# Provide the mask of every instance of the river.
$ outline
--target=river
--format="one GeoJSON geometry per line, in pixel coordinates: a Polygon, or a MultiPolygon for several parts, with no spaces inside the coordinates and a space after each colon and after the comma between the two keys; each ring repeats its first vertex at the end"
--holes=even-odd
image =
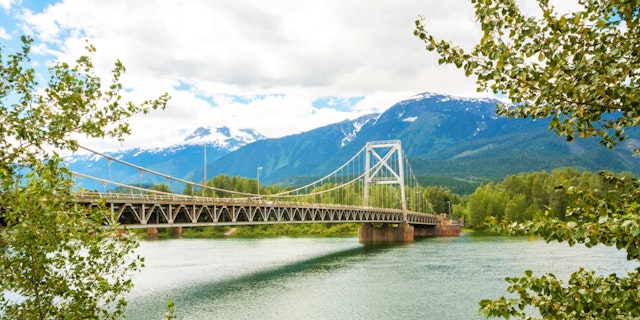
{"type": "Polygon", "coordinates": [[[564,279],[581,265],[603,274],[616,273],[621,275],[638,267],[637,263],[626,261],[624,252],[607,247],[586,248],[580,245],[574,246],[516,237],[485,236],[464,233],[459,237],[422,239],[410,244],[375,246],[362,246],[355,237],[337,238],[185,239],[142,242],[138,251],[145,259],[146,268],[134,278],[135,286],[128,299],[127,319],[161,319],[166,311],[166,301],[174,300],[178,319],[405,319],[484,319],[478,312],[480,299],[497,298],[506,294],[505,276],[521,276],[526,269],[534,270],[535,274],[550,272],[564,279]]]}

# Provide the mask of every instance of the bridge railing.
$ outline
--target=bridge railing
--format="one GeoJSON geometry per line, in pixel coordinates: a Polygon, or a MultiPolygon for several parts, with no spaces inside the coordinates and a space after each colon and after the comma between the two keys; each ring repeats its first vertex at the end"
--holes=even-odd
{"type": "Polygon", "coordinates": [[[172,194],[167,193],[153,194],[78,192],[75,200],[80,204],[90,208],[102,201],[106,201],[107,207],[121,224],[130,226],[141,227],[152,225],[174,225],[187,226],[210,225],[292,223],[365,222],[395,223],[406,222],[411,224],[436,225],[437,219],[436,215],[413,212],[405,212],[400,209],[395,209],[346,205],[280,201],[274,201],[262,198],[219,198],[172,194]]]}
{"type": "MultiPolygon", "coordinates": [[[[362,209],[362,206],[338,204],[330,204],[310,203],[299,201],[292,201],[272,200],[259,197],[247,197],[243,198],[237,197],[233,198],[211,197],[207,197],[173,194],[156,194],[152,193],[148,194],[122,193],[84,191],[76,193],[76,197],[84,202],[91,200],[104,199],[108,202],[136,202],[140,201],[149,202],[164,202],[198,204],[206,204],[217,205],[222,204],[245,205],[291,206],[327,208],[343,208],[362,209]]],[[[374,208],[378,211],[391,212],[402,212],[402,209],[380,208],[374,208]]]]}
{"type": "Polygon", "coordinates": [[[186,195],[181,195],[175,194],[175,195],[151,193],[147,194],[101,192],[77,192],[76,196],[81,199],[97,199],[102,198],[108,200],[127,200],[170,201],[174,202],[177,201],[183,202],[196,200],[200,202],[209,202],[213,203],[217,199],[211,198],[186,195]]]}

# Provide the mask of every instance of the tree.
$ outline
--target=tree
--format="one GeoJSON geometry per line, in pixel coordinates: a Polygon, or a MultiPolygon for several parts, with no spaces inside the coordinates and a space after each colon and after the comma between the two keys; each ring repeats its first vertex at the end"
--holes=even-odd
{"type": "Polygon", "coordinates": [[[489,184],[478,187],[474,193],[470,197],[467,206],[469,218],[466,222],[467,224],[476,228],[483,228],[483,224],[485,219],[488,215],[488,197],[492,194],[493,190],[493,183],[489,183],[489,184]]]}
{"type": "MultiPolygon", "coordinates": [[[[626,138],[625,128],[640,126],[640,56],[636,45],[640,42],[640,7],[637,0],[578,0],[579,10],[559,15],[546,0],[539,0],[540,17],[524,15],[514,0],[472,0],[475,6],[475,14],[484,33],[479,43],[469,52],[446,41],[439,40],[426,30],[425,21],[417,20],[414,34],[426,43],[426,49],[440,54],[439,62],[454,64],[468,75],[477,77],[478,90],[506,95],[513,103],[498,106],[498,113],[511,117],[551,118],[550,129],[570,141],[576,138],[598,137],[604,146],[612,148],[626,138]]],[[[526,312],[531,305],[545,318],[565,319],[628,318],[640,316],[640,306],[635,303],[640,282],[639,269],[620,279],[617,275],[600,276],[582,269],[572,274],[566,285],[550,274],[535,278],[531,272],[526,272],[524,277],[507,279],[514,297],[481,301],[481,310],[486,316],[532,318],[526,312]]],[[[588,246],[603,244],[626,250],[628,259],[640,260],[639,180],[603,172],[610,194],[604,197],[597,190],[561,186],[573,204],[566,209],[565,220],[548,215],[523,223],[494,222],[498,230],[537,235],[548,241],[566,241],[570,244],[583,243],[588,246]]]]}
{"type": "Polygon", "coordinates": [[[116,318],[122,315],[126,303],[122,296],[132,288],[131,274],[142,266],[142,258],[131,255],[138,242],[126,235],[117,235],[117,222],[104,207],[89,210],[75,206],[72,174],[64,167],[60,157],[55,150],[78,150],[77,136],[122,139],[130,131],[126,119],[133,115],[164,107],[168,99],[166,94],[155,100],[147,101],[138,106],[130,102],[123,102],[120,93],[122,86],[118,80],[125,69],[119,61],[115,63],[111,81],[105,90],[99,77],[94,74],[91,56],[95,49],[87,45],[88,54],[77,59],[74,65],[61,62],[50,68],[50,78],[46,87],[40,88],[36,80],[36,71],[28,64],[32,39],[23,36],[21,50],[6,55],[0,50],[0,223],[0,273],[2,277],[0,284],[0,318],[13,319],[94,318],[116,318]]]}
{"type": "Polygon", "coordinates": [[[516,194],[513,198],[506,203],[505,208],[505,219],[513,221],[521,221],[525,220],[525,216],[528,212],[527,211],[527,203],[526,198],[524,194],[516,194]]]}
{"type": "Polygon", "coordinates": [[[523,15],[514,0],[471,0],[475,5],[476,16],[484,33],[482,38],[470,53],[443,40],[438,40],[426,30],[423,21],[417,20],[414,34],[425,42],[427,50],[439,52],[439,63],[452,63],[464,70],[467,76],[473,75],[477,77],[478,91],[490,90],[496,93],[507,95],[516,106],[504,105],[499,107],[498,112],[511,117],[552,117],[550,128],[570,141],[576,136],[581,137],[600,136],[602,144],[612,147],[625,138],[625,128],[640,126],[640,57],[637,53],[637,45],[640,41],[639,23],[640,11],[637,1],[619,0],[579,0],[581,10],[562,15],[557,14],[546,0],[538,0],[542,17],[538,18],[523,15]]]}
{"type": "Polygon", "coordinates": [[[152,190],[168,193],[170,193],[172,192],[169,187],[168,185],[161,183],[163,184],[154,184],[149,188],[152,190]]]}
{"type": "Polygon", "coordinates": [[[444,213],[449,214],[450,203],[455,203],[460,202],[454,195],[451,190],[439,187],[431,186],[426,187],[424,192],[429,202],[432,206],[435,213],[441,214],[444,213]]]}

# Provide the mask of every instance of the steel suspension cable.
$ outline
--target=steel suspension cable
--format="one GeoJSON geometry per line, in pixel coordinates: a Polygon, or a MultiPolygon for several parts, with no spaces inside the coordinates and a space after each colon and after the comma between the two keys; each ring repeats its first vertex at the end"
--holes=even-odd
{"type": "Polygon", "coordinates": [[[183,183],[187,185],[196,186],[203,188],[206,188],[211,190],[246,196],[259,196],[251,193],[240,192],[213,187],[208,186],[198,183],[171,176],[152,170],[133,164],[99,152],[80,145],[79,144],[79,148],[83,149],[97,155],[105,158],[109,160],[117,162],[125,165],[139,170],[141,176],[143,171],[157,176],[183,183]]]}
{"type": "Polygon", "coordinates": [[[340,167],[327,175],[324,177],[306,185],[292,190],[275,194],[276,195],[282,195],[294,192],[300,190],[304,189],[319,182],[329,179],[329,183],[331,183],[330,178],[341,170],[352,161],[356,158],[363,152],[366,150],[366,146],[365,146],[356,153],[353,157],[340,167]]]}

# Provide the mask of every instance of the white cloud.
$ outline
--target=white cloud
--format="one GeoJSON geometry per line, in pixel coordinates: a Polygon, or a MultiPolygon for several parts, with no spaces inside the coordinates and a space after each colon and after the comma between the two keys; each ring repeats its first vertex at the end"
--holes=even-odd
{"type": "MultiPolygon", "coordinates": [[[[468,79],[456,68],[438,65],[436,54],[425,52],[423,43],[412,35],[414,22],[420,14],[426,17],[429,28],[438,36],[469,47],[480,37],[480,29],[474,22],[473,7],[468,0],[443,1],[429,0],[372,1],[366,0],[340,1],[252,0],[188,1],[64,0],[39,11],[26,11],[19,17],[44,45],[39,45],[37,50],[59,59],[70,60],[84,53],[84,38],[89,38],[98,50],[94,60],[101,73],[106,75],[114,60],[121,59],[127,68],[125,82],[128,92],[127,97],[138,101],[169,92],[173,98],[166,111],[132,119],[133,134],[125,146],[158,146],[178,141],[198,126],[217,124],[243,128],[250,127],[270,137],[287,135],[372,112],[381,112],[396,102],[423,91],[431,91],[464,96],[477,96],[473,79],[468,79]],[[349,111],[313,107],[312,102],[323,97],[363,97],[349,111]],[[230,96],[248,97],[246,102],[234,101],[230,96]]],[[[98,142],[108,149],[118,144],[98,142]]]]}
{"type": "MultiPolygon", "coordinates": [[[[559,14],[565,14],[577,10],[583,7],[578,3],[578,0],[553,0],[549,1],[549,5],[554,8],[554,11],[559,14]]],[[[523,14],[536,16],[537,17],[542,17],[542,12],[540,9],[539,2],[537,1],[519,0],[521,1],[517,1],[523,13],[523,14]]]]}
{"type": "Polygon", "coordinates": [[[4,40],[8,40],[12,38],[11,37],[9,33],[7,33],[7,32],[4,28],[0,27],[0,39],[4,40]]]}
{"type": "Polygon", "coordinates": [[[17,2],[17,0],[0,0],[0,8],[1,8],[7,11],[11,8],[13,3],[17,2]]]}

